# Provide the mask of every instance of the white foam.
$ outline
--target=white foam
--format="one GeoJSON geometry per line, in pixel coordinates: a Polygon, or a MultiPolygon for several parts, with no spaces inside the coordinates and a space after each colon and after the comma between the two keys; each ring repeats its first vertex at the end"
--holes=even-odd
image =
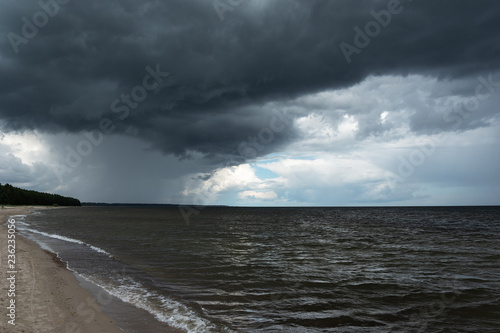
{"type": "MultiPolygon", "coordinates": [[[[12,215],[8,217],[8,220],[14,219],[16,225],[30,225],[24,221],[27,215],[12,215]]],[[[7,223],[8,222],[4,223],[7,224],[7,223]]]]}
{"type": "Polygon", "coordinates": [[[82,241],[75,239],[56,234],[52,234],[37,230],[38,229],[27,228],[23,228],[20,230],[25,230],[30,232],[39,234],[43,235],[47,237],[53,238],[65,241],[82,245],[84,245],[87,244],[82,241]]]}
{"type": "Polygon", "coordinates": [[[29,226],[29,224],[25,222],[21,221],[17,221],[16,219],[16,225],[29,226]]]}
{"type": "Polygon", "coordinates": [[[40,234],[44,236],[57,239],[68,242],[75,243],[80,245],[84,245],[89,247],[93,250],[102,254],[104,254],[111,258],[113,257],[111,254],[104,250],[100,248],[86,243],[80,240],[71,238],[64,236],[56,234],[52,234],[48,233],[35,229],[21,227],[23,228],[17,228],[20,230],[24,230],[28,231],[32,233],[40,234]]]}
{"type": "Polygon", "coordinates": [[[104,254],[111,258],[114,257],[111,254],[104,250],[98,247],[88,244],[85,245],[87,245],[92,249],[102,254],[104,254]]]}
{"type": "Polygon", "coordinates": [[[24,218],[28,215],[12,215],[8,217],[10,218],[8,219],[19,219],[24,220],[24,218]]]}
{"type": "MultiPolygon", "coordinates": [[[[21,224],[25,224],[24,220],[27,215],[10,215],[9,217],[8,215],[8,220],[14,219],[16,225],[21,224]]],[[[3,224],[7,225],[8,223],[8,221],[7,221],[3,224]]]]}
{"type": "Polygon", "coordinates": [[[207,320],[200,317],[192,310],[188,308],[183,304],[147,289],[138,282],[129,277],[116,280],[116,284],[107,283],[85,275],[80,274],[83,278],[100,287],[113,296],[136,307],[147,311],[153,315],[156,319],[169,325],[186,331],[190,333],[198,333],[221,332],[218,328],[207,320]]]}
{"type": "MultiPolygon", "coordinates": [[[[218,328],[207,320],[198,316],[195,312],[181,303],[149,290],[130,277],[123,277],[118,279],[112,284],[107,283],[74,271],[83,278],[100,287],[113,296],[118,298],[123,301],[131,304],[152,314],[156,319],[169,325],[186,331],[190,333],[201,333],[220,332],[220,328],[218,328]]],[[[56,239],[89,247],[96,252],[112,257],[110,253],[98,247],[86,243],[80,240],[56,234],[52,234],[35,229],[22,226],[18,230],[24,230],[34,234],[39,234],[47,237],[56,239]]],[[[55,253],[49,246],[40,239],[36,239],[36,242],[43,248],[55,253]]],[[[232,332],[229,329],[225,332],[232,332]]]]}
{"type": "Polygon", "coordinates": [[[41,240],[39,239],[37,239],[32,236],[28,234],[24,235],[22,235],[33,241],[37,243],[41,248],[50,252],[55,253],[57,254],[50,246],[41,240]]]}

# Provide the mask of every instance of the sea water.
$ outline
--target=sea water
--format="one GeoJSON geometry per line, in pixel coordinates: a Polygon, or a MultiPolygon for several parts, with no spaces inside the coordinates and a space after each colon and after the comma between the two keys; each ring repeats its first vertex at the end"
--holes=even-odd
{"type": "Polygon", "coordinates": [[[59,255],[79,277],[128,305],[127,314],[117,319],[128,332],[162,332],[165,324],[189,332],[500,332],[500,207],[340,208],[251,208],[207,207],[186,221],[176,207],[77,207],[42,211],[24,218],[17,230],[59,255]]]}

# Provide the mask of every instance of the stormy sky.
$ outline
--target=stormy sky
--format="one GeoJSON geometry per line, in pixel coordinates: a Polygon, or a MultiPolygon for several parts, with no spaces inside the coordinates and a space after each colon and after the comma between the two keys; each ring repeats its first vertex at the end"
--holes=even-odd
{"type": "Polygon", "coordinates": [[[81,201],[155,203],[299,206],[429,205],[500,204],[500,3],[490,0],[309,0],[176,0],[154,1],[109,0],[89,1],[52,0],[30,1],[0,0],[0,183],[77,197],[81,201]]]}

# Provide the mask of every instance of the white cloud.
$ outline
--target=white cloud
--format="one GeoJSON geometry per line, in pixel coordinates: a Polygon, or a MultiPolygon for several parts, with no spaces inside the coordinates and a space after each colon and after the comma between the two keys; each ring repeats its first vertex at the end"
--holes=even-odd
{"type": "Polygon", "coordinates": [[[383,125],[387,120],[387,116],[389,115],[389,112],[387,111],[385,111],[381,113],[380,118],[380,119],[383,125]]]}
{"type": "Polygon", "coordinates": [[[294,143],[292,149],[298,148],[302,151],[306,151],[331,150],[332,146],[337,147],[344,145],[349,145],[355,142],[356,133],[358,129],[358,122],[354,116],[343,114],[340,120],[336,121],[322,114],[316,113],[311,113],[306,116],[297,118],[293,124],[299,131],[302,139],[294,143]]]}
{"type": "MultiPolygon", "coordinates": [[[[438,188],[444,184],[449,188],[458,188],[465,180],[471,182],[475,179],[491,179],[493,183],[498,183],[498,177],[493,171],[498,164],[498,157],[491,157],[492,164],[480,165],[483,175],[474,175],[474,165],[479,160],[485,160],[485,156],[500,140],[498,133],[498,117],[489,119],[490,127],[479,126],[466,131],[414,131],[424,122],[428,122],[422,128],[440,125],[443,120],[443,111],[464,98],[454,90],[463,91],[475,86],[475,80],[444,81],[422,76],[394,77],[370,77],[352,88],[309,95],[281,104],[271,103],[273,107],[287,109],[296,116],[293,125],[299,136],[281,152],[257,159],[252,165],[244,164],[236,168],[220,168],[209,177],[203,178],[201,174],[193,177],[183,194],[204,195],[209,203],[218,203],[221,198],[233,200],[228,204],[246,204],[254,200],[272,199],[274,203],[291,204],[303,203],[312,205],[375,204],[383,203],[394,204],[430,203],[430,197],[441,204],[453,204],[453,194],[457,197],[466,195],[438,188]],[[276,177],[259,178],[255,168],[267,169],[276,177]],[[401,173],[403,160],[412,161],[411,172],[401,173]],[[441,197],[439,193],[446,193],[446,200],[441,197]],[[421,160],[414,159],[423,156],[421,160]]],[[[485,105],[484,115],[493,114],[485,105]]],[[[480,192],[481,184],[477,183],[476,192],[480,192]]]]}
{"type": "Polygon", "coordinates": [[[49,148],[43,140],[43,136],[36,132],[27,132],[23,133],[0,133],[0,144],[7,148],[11,153],[22,161],[22,163],[30,165],[37,162],[44,161],[48,161],[49,152],[49,148]]]}
{"type": "Polygon", "coordinates": [[[50,161],[49,157],[49,147],[44,141],[40,134],[35,132],[23,134],[15,133],[0,133],[0,182],[37,190],[48,190],[47,187],[52,187],[54,182],[55,176],[51,171],[50,165],[45,161],[50,161]]]}
{"type": "Polygon", "coordinates": [[[259,191],[245,191],[238,193],[238,197],[245,200],[248,199],[253,199],[272,200],[277,199],[278,195],[273,191],[257,192],[259,191]]]}
{"type": "Polygon", "coordinates": [[[330,155],[312,160],[308,159],[303,160],[299,159],[286,159],[262,165],[260,167],[268,169],[286,179],[295,185],[310,187],[319,186],[336,186],[344,184],[378,180],[392,175],[388,172],[383,170],[373,165],[369,162],[356,158],[330,155]]]}
{"type": "Polygon", "coordinates": [[[200,173],[188,176],[186,181],[186,185],[182,193],[185,197],[195,197],[197,202],[201,200],[208,203],[212,202],[217,199],[218,193],[231,189],[239,189],[241,190],[250,187],[257,187],[260,182],[259,178],[255,174],[255,170],[247,164],[237,166],[227,167],[216,170],[213,174],[209,175],[200,173]]]}
{"type": "Polygon", "coordinates": [[[351,88],[308,95],[286,102],[271,102],[262,107],[266,110],[289,110],[294,117],[293,123],[288,123],[298,135],[279,151],[271,151],[268,156],[255,159],[252,163],[212,170],[200,154],[193,152],[188,159],[180,161],[173,156],[166,156],[151,150],[143,141],[110,135],[80,164],[64,177],[64,182],[60,183],[54,172],[56,164],[64,164],[67,145],[74,147],[83,137],[79,135],[50,135],[33,132],[0,134],[0,177],[2,182],[9,182],[44,191],[53,191],[75,196],[85,201],[150,202],[226,204],[298,205],[407,204],[452,204],[456,202],[466,203],[471,192],[484,203],[494,203],[498,195],[500,155],[497,148],[500,137],[498,111],[492,107],[498,99],[498,95],[485,102],[477,112],[463,119],[463,123],[486,117],[489,127],[483,125],[457,131],[450,131],[434,134],[430,131],[417,131],[418,127],[424,128],[443,120],[442,115],[447,108],[467,99],[467,91],[474,93],[475,80],[444,81],[422,76],[395,77],[385,76],[370,78],[351,88]],[[429,144],[433,145],[432,150],[408,177],[402,177],[398,171],[402,158],[408,159],[411,153],[429,144]]]}
{"type": "Polygon", "coordinates": [[[275,157],[271,160],[263,160],[252,165],[246,164],[235,167],[227,167],[218,170],[210,176],[204,177],[200,174],[191,177],[189,184],[184,191],[185,195],[198,196],[196,202],[215,203],[221,197],[225,197],[232,192],[239,199],[231,204],[245,204],[252,200],[274,200],[277,204],[301,203],[318,204],[318,200],[323,204],[336,205],[340,200],[343,204],[347,199],[353,202],[401,200],[395,194],[402,195],[406,200],[412,191],[402,191],[400,178],[391,172],[383,169],[368,161],[355,156],[327,155],[322,154],[321,157],[275,157]],[[257,168],[271,171],[277,177],[261,179],[255,174],[257,168]],[[347,190],[343,193],[338,193],[338,190],[347,190]]]}

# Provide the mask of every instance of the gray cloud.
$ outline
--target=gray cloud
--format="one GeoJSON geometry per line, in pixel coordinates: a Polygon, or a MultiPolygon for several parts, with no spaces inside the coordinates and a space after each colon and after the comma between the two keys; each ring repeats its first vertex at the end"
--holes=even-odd
{"type": "MultiPolygon", "coordinates": [[[[238,155],[237,145],[266,126],[272,109],[261,107],[272,100],[279,103],[310,93],[353,86],[370,75],[406,75],[415,73],[446,79],[469,78],[498,72],[500,61],[500,5],[489,0],[467,1],[401,1],[401,13],[391,17],[391,22],[358,53],[352,54],[352,62],[348,64],[339,46],[342,41],[355,46],[355,27],[362,29],[375,18],[369,12],[386,10],[390,1],[314,1],[284,0],[268,1],[250,0],[233,11],[225,13],[225,19],[221,22],[211,1],[113,1],[72,1],[60,6],[59,11],[26,44],[19,44],[17,54],[6,36],[11,32],[22,36],[23,16],[33,23],[33,15],[42,9],[37,4],[3,1],[0,19],[0,69],[0,119],[5,123],[4,130],[37,130],[50,133],[75,133],[96,128],[101,118],[108,117],[114,121],[115,133],[136,137],[149,143],[153,149],[186,157],[190,151],[199,152],[213,159],[238,155]],[[111,108],[112,102],[142,83],[148,66],[154,68],[157,64],[171,75],[121,121],[111,108]]],[[[411,119],[411,129],[417,132],[435,127],[443,119],[435,116],[432,104],[427,112],[421,106],[411,119]]],[[[260,154],[278,150],[299,135],[288,126],[260,154]]],[[[366,135],[385,131],[381,125],[372,125],[370,110],[362,110],[366,135]]],[[[486,121],[464,122],[461,126],[487,126],[486,121]]],[[[472,93],[464,91],[457,94],[466,96],[472,93]]]]}

